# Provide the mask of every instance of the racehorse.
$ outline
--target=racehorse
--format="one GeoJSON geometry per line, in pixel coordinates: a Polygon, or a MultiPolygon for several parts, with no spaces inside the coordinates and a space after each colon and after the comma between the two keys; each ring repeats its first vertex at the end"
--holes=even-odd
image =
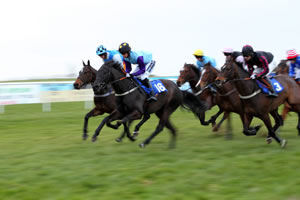
{"type": "MultiPolygon", "coordinates": [[[[288,60],[281,60],[281,61],[278,65],[273,71],[275,74],[281,74],[288,75],[289,73],[289,69],[288,60]]],[[[286,104],[285,102],[284,107],[282,111],[282,115],[281,115],[283,119],[284,120],[285,120],[287,115],[290,111],[294,111],[291,106],[287,103],[286,104]]],[[[298,122],[297,127],[299,137],[300,135],[300,115],[298,112],[298,122]]]]}
{"type": "Polygon", "coordinates": [[[222,68],[220,74],[217,79],[221,84],[228,81],[233,82],[240,96],[244,112],[243,113],[243,131],[245,135],[252,135],[257,133],[252,131],[254,130],[249,130],[249,125],[254,117],[257,117],[263,121],[266,126],[268,130],[267,143],[271,143],[273,137],[282,147],[286,147],[286,140],[278,137],[275,132],[276,128],[272,128],[271,121],[268,114],[271,113],[275,120],[275,127],[279,127],[282,121],[281,117],[277,113],[279,105],[283,104],[284,102],[288,102],[295,110],[300,111],[300,97],[298,89],[295,81],[284,75],[280,75],[276,76],[276,80],[281,84],[276,84],[275,90],[278,91],[284,89],[276,98],[267,97],[264,93],[263,95],[256,81],[249,78],[249,73],[246,71],[239,65],[233,61],[228,61],[222,68]]]}
{"type": "MultiPolygon", "coordinates": [[[[216,117],[214,116],[209,119],[211,120],[205,121],[205,111],[209,110],[210,109],[214,106],[216,105],[214,97],[209,90],[206,90],[200,91],[200,88],[196,86],[201,76],[201,72],[195,65],[191,64],[184,64],[183,70],[180,71],[180,74],[176,82],[179,87],[183,85],[183,84],[187,82],[189,83],[191,88],[194,95],[191,95],[190,92],[183,91],[184,97],[184,105],[185,105],[194,112],[195,115],[199,118],[201,125],[209,125],[210,123],[215,124],[215,121],[216,117]],[[205,104],[201,106],[204,108],[205,109],[199,109],[200,104],[205,104]]],[[[222,113],[222,110],[217,113],[222,113]]]]}
{"type": "MultiPolygon", "coordinates": [[[[161,85],[155,85],[163,91],[166,90],[168,91],[161,93],[157,96],[157,101],[145,102],[147,95],[141,88],[133,78],[126,77],[121,65],[113,62],[107,62],[102,65],[97,74],[94,84],[96,91],[100,90],[108,84],[111,84],[116,94],[117,109],[115,110],[107,117],[102,121],[108,122],[109,125],[116,128],[122,124],[125,124],[129,120],[139,119],[145,114],[150,116],[151,113],[155,113],[159,119],[159,122],[154,132],[143,142],[139,146],[143,148],[159,133],[162,131],[165,126],[170,130],[172,137],[170,143],[170,147],[174,147],[176,139],[176,131],[169,119],[171,114],[181,105],[183,100],[181,91],[180,90],[173,81],[167,80],[160,80],[164,87],[161,85]],[[115,126],[110,123],[111,121],[120,119],[115,126]]],[[[103,126],[103,122],[101,122],[93,137],[94,141],[96,140],[99,133],[103,126]]]]}
{"type": "MultiPolygon", "coordinates": [[[[94,101],[95,107],[89,112],[85,115],[84,120],[83,136],[82,136],[84,141],[88,138],[87,129],[88,125],[88,121],[90,117],[94,117],[106,113],[111,114],[116,107],[115,98],[115,97],[113,89],[110,84],[109,84],[104,87],[103,87],[101,91],[95,91],[94,89],[94,101]]],[[[79,73],[79,75],[75,81],[73,85],[75,89],[80,89],[87,85],[88,84],[93,84],[96,78],[96,74],[97,70],[93,68],[90,64],[90,63],[89,59],[86,65],[83,61],[83,68],[79,73]]],[[[134,141],[134,138],[138,135],[138,131],[141,125],[139,124],[135,127],[134,137],[132,137],[129,135],[127,135],[131,141],[134,141]]],[[[121,142],[126,133],[125,129],[122,135],[116,139],[117,142],[121,142]]],[[[130,125],[129,123],[128,126],[130,125]]]]}

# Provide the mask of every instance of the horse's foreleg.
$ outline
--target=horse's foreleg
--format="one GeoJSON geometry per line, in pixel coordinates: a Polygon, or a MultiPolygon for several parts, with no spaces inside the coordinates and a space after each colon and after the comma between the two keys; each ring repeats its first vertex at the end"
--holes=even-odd
{"type": "Polygon", "coordinates": [[[221,125],[226,118],[227,120],[228,115],[229,117],[229,112],[224,112],[223,116],[219,123],[213,127],[213,131],[215,132],[218,131],[221,125]]]}
{"type": "Polygon", "coordinates": [[[254,128],[249,128],[249,126],[253,118],[253,116],[248,114],[244,114],[242,115],[243,121],[242,119],[243,125],[243,133],[247,136],[251,136],[256,135],[257,132],[259,128],[258,129],[254,128]]]}
{"type": "MultiPolygon", "coordinates": [[[[208,123],[212,123],[212,126],[215,127],[216,125],[215,120],[216,122],[216,120],[219,116],[219,115],[223,113],[223,110],[219,108],[219,110],[216,114],[212,116],[208,122],[208,123]]],[[[224,119],[223,120],[224,122],[224,119]]]]}
{"type": "Polygon", "coordinates": [[[92,110],[85,115],[84,120],[83,134],[82,138],[83,136],[83,140],[86,140],[88,137],[88,133],[87,135],[88,130],[87,129],[88,125],[88,121],[90,117],[92,117],[103,114],[103,112],[100,112],[97,108],[93,108],[92,110]]]}
{"type": "Polygon", "coordinates": [[[298,135],[300,136],[300,113],[298,113],[298,123],[297,127],[298,131],[298,135]]]}
{"type": "Polygon", "coordinates": [[[123,124],[124,128],[124,130],[122,134],[117,138],[116,139],[117,142],[121,142],[127,133],[127,137],[129,133],[130,136],[129,128],[131,124],[133,121],[134,120],[130,120],[129,122],[128,120],[128,126],[127,124],[128,128],[127,130],[126,128],[126,124],[123,124]]]}
{"type": "Polygon", "coordinates": [[[206,122],[205,119],[205,111],[201,111],[200,113],[197,113],[197,115],[200,121],[201,125],[205,126],[209,125],[209,122],[206,122]]]}
{"type": "Polygon", "coordinates": [[[108,122],[112,122],[110,121],[118,119],[119,115],[119,112],[116,110],[114,110],[110,115],[104,118],[96,130],[92,138],[92,140],[94,143],[97,139],[97,137],[99,134],[104,125],[108,122]]]}
{"type": "Polygon", "coordinates": [[[140,127],[148,120],[150,119],[150,114],[144,114],[143,118],[136,126],[133,133],[133,137],[137,137],[138,136],[140,127]]]}

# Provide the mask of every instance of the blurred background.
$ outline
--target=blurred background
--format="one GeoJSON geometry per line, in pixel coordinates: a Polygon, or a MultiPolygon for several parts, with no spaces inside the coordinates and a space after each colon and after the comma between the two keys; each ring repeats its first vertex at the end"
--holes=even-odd
{"type": "Polygon", "coordinates": [[[285,57],[286,50],[294,48],[300,50],[298,39],[300,31],[298,10],[300,2],[296,0],[288,0],[284,1],[278,0],[229,0],[225,1],[211,0],[189,0],[185,1],[177,0],[167,0],[163,1],[157,0],[147,1],[129,0],[125,1],[119,0],[112,1],[96,0],[59,0],[45,1],[31,0],[25,1],[13,0],[0,3],[0,22],[1,26],[0,39],[0,53],[1,57],[0,64],[0,81],[10,80],[75,77],[82,65],[80,61],[90,59],[92,66],[98,69],[102,62],[95,52],[98,45],[103,44],[109,49],[118,49],[120,42],[127,42],[131,45],[133,50],[144,50],[152,52],[157,64],[153,74],[162,76],[169,75],[177,75],[185,62],[194,64],[195,60],[192,54],[197,49],[202,49],[206,55],[213,57],[217,60],[218,67],[222,66],[224,59],[222,52],[223,48],[230,47],[240,51],[244,44],[251,44],[255,50],[263,50],[272,52],[277,62],[285,57]]]}

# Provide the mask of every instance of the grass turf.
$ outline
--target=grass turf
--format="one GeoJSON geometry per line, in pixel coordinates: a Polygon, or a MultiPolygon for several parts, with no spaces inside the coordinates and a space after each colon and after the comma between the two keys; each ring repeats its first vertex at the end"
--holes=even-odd
{"type": "MultiPolygon", "coordinates": [[[[297,118],[295,114],[290,115],[281,129],[280,136],[288,140],[287,149],[282,149],[274,142],[268,146],[265,141],[266,128],[262,128],[257,136],[247,137],[242,134],[241,123],[237,115],[232,115],[233,133],[233,140],[224,140],[225,124],[218,133],[213,133],[210,127],[201,126],[199,122],[191,113],[178,109],[171,117],[172,122],[178,130],[177,144],[175,149],[167,149],[170,135],[166,129],[153,139],[151,144],[144,149],[138,147],[139,142],[143,141],[154,129],[158,121],[155,115],[142,127],[137,141],[133,143],[126,139],[121,143],[114,142],[122,130],[112,130],[105,126],[95,144],[90,141],[93,132],[104,116],[91,118],[89,122],[89,141],[82,141],[81,137],[84,116],[87,111],[81,101],[75,103],[58,103],[52,104],[52,112],[42,112],[42,104],[5,106],[5,113],[0,115],[0,199],[20,199],[24,200],[41,199],[51,200],[56,199],[102,199],[106,200],[125,199],[185,200],[196,199],[232,200],[236,199],[243,200],[250,199],[295,200],[300,199],[300,138],[297,134],[296,126],[297,118]]],[[[262,124],[260,120],[255,120],[253,124],[262,124]]],[[[211,110],[210,115],[217,110],[211,110]]]]}

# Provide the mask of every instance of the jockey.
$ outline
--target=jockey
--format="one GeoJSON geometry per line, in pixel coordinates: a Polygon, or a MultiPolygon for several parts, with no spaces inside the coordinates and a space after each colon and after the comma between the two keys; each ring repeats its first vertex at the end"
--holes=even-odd
{"type": "Polygon", "coordinates": [[[118,52],[120,51],[114,50],[108,50],[102,45],[101,45],[97,48],[96,53],[97,55],[102,58],[104,63],[110,61],[110,60],[114,60],[116,62],[121,64],[122,66],[123,64],[123,56],[118,52]]]}
{"type": "Polygon", "coordinates": [[[124,58],[125,66],[126,76],[129,77],[131,76],[136,77],[140,80],[141,80],[142,84],[149,88],[151,88],[151,92],[150,97],[146,100],[148,101],[152,100],[156,101],[157,99],[154,94],[154,92],[148,78],[155,65],[155,61],[153,60],[152,59],[152,54],[148,52],[142,51],[131,51],[131,46],[130,48],[129,44],[124,42],[124,43],[120,44],[119,48],[119,52],[121,53],[124,58]],[[132,70],[131,64],[137,64],[137,66],[135,70],[130,74],[132,70]]]}
{"type": "Polygon", "coordinates": [[[250,76],[251,79],[255,79],[266,80],[270,86],[270,89],[269,96],[277,96],[277,95],[272,84],[270,79],[266,76],[269,71],[269,65],[273,60],[273,54],[268,52],[260,51],[255,52],[252,47],[253,46],[247,45],[246,45],[242,48],[242,52],[246,65],[247,65],[250,76]],[[254,65],[258,66],[254,70],[254,65]]]}
{"type": "Polygon", "coordinates": [[[287,52],[287,60],[291,61],[290,62],[289,72],[289,76],[295,78],[295,80],[299,85],[300,83],[300,57],[296,52],[295,50],[291,50],[287,52]]]}
{"type": "Polygon", "coordinates": [[[216,67],[216,63],[215,59],[207,56],[204,56],[204,54],[202,50],[198,49],[194,52],[193,56],[194,55],[197,60],[196,63],[196,65],[201,72],[205,64],[210,63],[211,66],[216,67]]]}
{"type": "Polygon", "coordinates": [[[241,65],[242,65],[245,70],[248,71],[248,69],[245,63],[244,57],[243,57],[241,52],[237,51],[233,51],[233,49],[231,48],[225,48],[223,51],[223,53],[225,57],[225,62],[230,61],[228,60],[232,60],[241,65]]]}

